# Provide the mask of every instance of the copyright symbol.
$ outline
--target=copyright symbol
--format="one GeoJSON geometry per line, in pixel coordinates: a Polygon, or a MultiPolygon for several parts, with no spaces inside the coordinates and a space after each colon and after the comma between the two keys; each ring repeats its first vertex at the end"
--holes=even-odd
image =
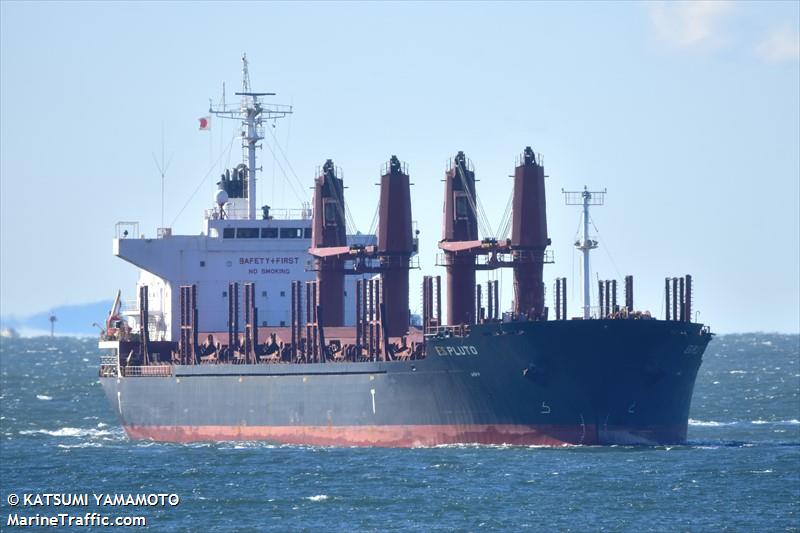
{"type": "Polygon", "coordinates": [[[7,496],[7,500],[8,504],[12,506],[16,506],[19,502],[19,498],[17,494],[12,493],[7,496]]]}

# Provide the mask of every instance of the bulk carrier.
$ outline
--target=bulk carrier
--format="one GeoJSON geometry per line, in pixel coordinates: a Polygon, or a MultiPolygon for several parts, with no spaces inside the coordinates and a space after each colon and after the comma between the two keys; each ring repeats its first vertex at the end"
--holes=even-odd
{"type": "Polygon", "coordinates": [[[589,234],[589,207],[603,203],[605,191],[565,192],[566,202],[583,208],[583,234],[574,244],[583,254],[583,307],[577,317],[568,314],[566,278],[555,279],[551,306],[545,306],[544,264],[551,262],[545,203],[545,175],[541,155],[526,147],[514,166],[512,196],[502,237],[479,236],[480,209],[471,162],[459,151],[445,171],[442,237],[435,263],[445,271],[444,301],[441,276],[423,276],[420,318],[411,320],[409,271],[418,264],[408,168],[393,155],[381,171],[376,235],[348,234],[342,172],[329,160],[317,171],[312,204],[291,212],[256,207],[256,148],[265,135],[263,123],[291,114],[292,108],[263,102],[270,94],[250,91],[247,61],[243,56],[243,86],[238,104],[210,108],[211,115],[240,121],[244,162],[220,176],[214,206],[206,211],[201,236],[181,236],[164,227],[153,240],[140,236],[136,223],[118,223],[113,253],[140,268],[137,300],[125,304],[118,293],[98,345],[109,354],[102,357],[99,375],[104,392],[130,438],[164,441],[266,440],[281,443],[348,446],[425,446],[456,443],[543,445],[582,444],[661,444],[685,442],[695,378],[711,334],[706,326],[692,321],[692,276],[665,278],[665,318],[658,319],[634,307],[632,275],[624,279],[624,301],[617,301],[617,280],[598,280],[598,302],[591,304],[589,256],[598,243],[589,234]],[[475,273],[505,268],[513,271],[513,308],[501,311],[498,281],[478,285],[475,273]]]}

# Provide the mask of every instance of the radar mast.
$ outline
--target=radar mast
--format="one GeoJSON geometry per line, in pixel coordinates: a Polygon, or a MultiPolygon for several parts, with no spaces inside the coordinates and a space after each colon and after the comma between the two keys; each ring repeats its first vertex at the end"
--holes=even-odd
{"type": "Polygon", "coordinates": [[[240,121],[243,155],[243,160],[247,168],[247,209],[245,219],[256,219],[256,196],[255,192],[256,172],[263,169],[256,166],[256,148],[262,147],[256,143],[264,138],[264,121],[273,120],[284,117],[292,112],[292,107],[287,105],[261,103],[261,98],[265,96],[273,96],[277,93],[267,92],[251,92],[247,55],[242,54],[242,91],[234,93],[242,98],[239,105],[222,103],[219,107],[209,106],[209,113],[221,118],[240,121]]]}

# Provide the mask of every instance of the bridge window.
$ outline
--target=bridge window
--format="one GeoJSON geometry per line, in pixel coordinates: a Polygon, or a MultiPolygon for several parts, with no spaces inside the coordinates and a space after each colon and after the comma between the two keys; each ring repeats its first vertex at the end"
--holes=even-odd
{"type": "Polygon", "coordinates": [[[224,228],[223,231],[223,238],[227,239],[230,238],[234,238],[235,236],[235,228],[224,228]]]}
{"type": "Polygon", "coordinates": [[[280,238],[303,238],[303,228],[280,228],[280,238]]]}
{"type": "Polygon", "coordinates": [[[278,228],[261,228],[261,238],[278,238],[278,228]]]}
{"type": "Polygon", "coordinates": [[[236,237],[239,238],[259,238],[259,228],[237,228],[236,237]]]}
{"type": "Polygon", "coordinates": [[[312,236],[312,228],[309,227],[304,229],[304,237],[308,239],[310,239],[312,236]]]}

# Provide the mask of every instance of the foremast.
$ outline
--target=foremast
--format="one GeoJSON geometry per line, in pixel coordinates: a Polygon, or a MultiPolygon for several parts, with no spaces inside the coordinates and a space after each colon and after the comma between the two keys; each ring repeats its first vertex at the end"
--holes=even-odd
{"type": "Polygon", "coordinates": [[[257,143],[264,139],[264,122],[284,117],[292,112],[291,106],[276,104],[265,104],[260,99],[265,96],[275,96],[274,92],[255,92],[251,90],[246,54],[242,54],[242,90],[234,94],[242,97],[239,104],[225,104],[224,97],[221,105],[217,107],[211,104],[208,112],[220,118],[240,121],[244,164],[246,165],[246,206],[243,212],[234,208],[228,210],[228,218],[239,218],[252,220],[256,218],[256,172],[262,170],[262,167],[256,167],[256,149],[262,147],[257,143]]]}
{"type": "Polygon", "coordinates": [[[581,205],[583,208],[583,234],[581,239],[576,240],[575,247],[583,253],[583,319],[591,319],[590,269],[590,251],[598,247],[598,240],[590,238],[589,231],[589,205],[603,205],[606,191],[591,191],[585,186],[583,191],[562,191],[565,196],[565,201],[567,205],[581,205]]]}

